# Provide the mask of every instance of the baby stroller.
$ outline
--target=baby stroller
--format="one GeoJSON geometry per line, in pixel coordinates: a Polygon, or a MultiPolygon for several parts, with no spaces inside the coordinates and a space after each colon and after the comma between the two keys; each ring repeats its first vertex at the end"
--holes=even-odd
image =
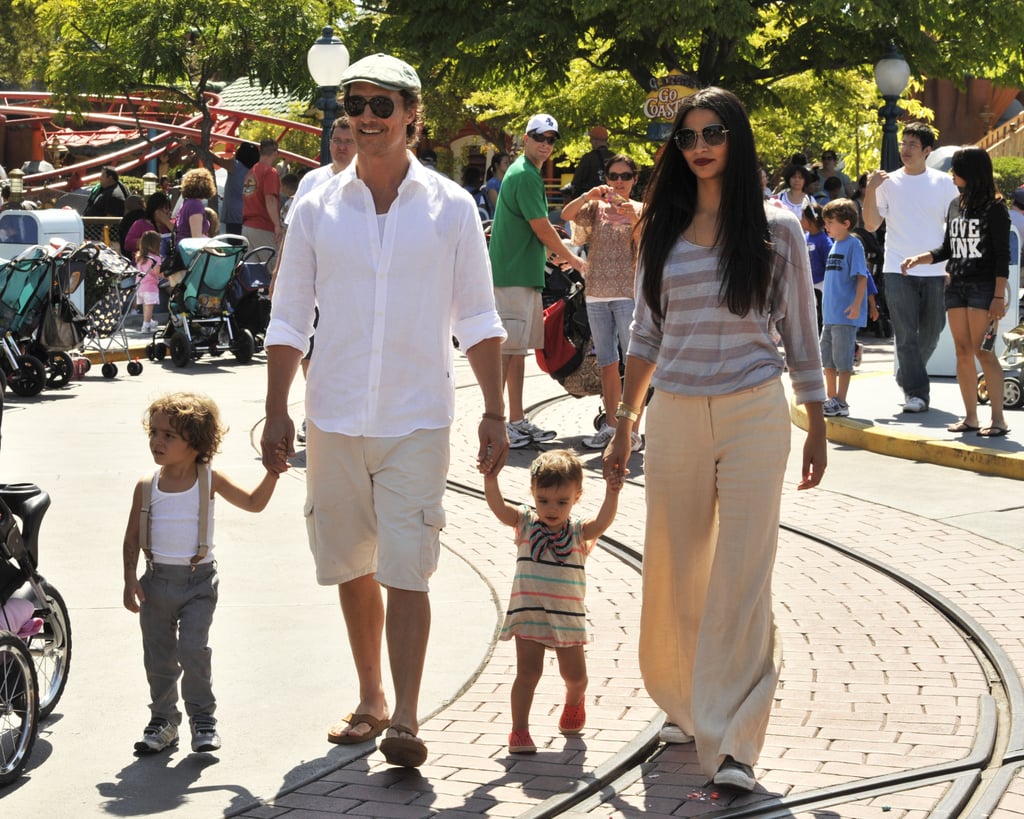
{"type": "Polygon", "coordinates": [[[102,364],[101,372],[104,378],[112,379],[117,375],[118,367],[108,357],[115,348],[120,351],[119,357],[128,360],[127,371],[132,377],[141,374],[143,366],[138,360],[131,360],[130,344],[125,325],[127,317],[134,307],[138,280],[138,270],[120,254],[101,242],[86,242],[81,245],[68,261],[69,269],[93,280],[102,294],[86,312],[86,332],[82,346],[83,350],[92,349],[99,353],[102,364]]]}
{"type": "Polygon", "coordinates": [[[182,368],[201,356],[204,348],[213,356],[219,355],[226,349],[231,351],[240,363],[250,362],[255,351],[255,339],[251,331],[237,326],[229,309],[226,296],[240,260],[246,252],[248,244],[244,237],[227,234],[207,239],[183,239],[177,245],[187,269],[168,278],[175,279],[169,300],[170,319],[160,341],[156,335],[146,350],[153,360],[162,360],[169,350],[174,365],[182,368]]]}
{"type": "MultiPolygon", "coordinates": [[[[1002,334],[1004,349],[999,361],[1004,373],[1003,382],[1003,407],[1009,409],[1014,409],[1024,407],[1024,393],[1021,388],[1024,381],[1024,321],[1002,334]]],[[[991,395],[983,373],[978,373],[977,392],[979,403],[987,404],[991,395]]]]}
{"type": "MultiPolygon", "coordinates": [[[[74,360],[70,353],[79,349],[87,333],[88,320],[72,302],[70,297],[80,286],[84,278],[83,272],[71,263],[77,251],[76,245],[66,243],[54,252],[51,264],[52,268],[49,294],[43,303],[41,317],[27,340],[27,352],[43,362],[47,371],[46,386],[50,388],[64,387],[71,379],[75,371],[74,360]]],[[[88,360],[83,358],[82,362],[88,365],[88,360]]]]}
{"type": "Polygon", "coordinates": [[[32,628],[25,628],[21,637],[6,630],[4,620],[0,618],[0,785],[9,784],[19,776],[31,753],[39,721],[51,713],[64,691],[71,661],[71,630],[67,607],[58,591],[38,573],[38,535],[42,519],[51,502],[48,494],[33,484],[0,484],[0,603],[9,605],[14,600],[28,600],[33,610],[32,628]]]}
{"type": "Polygon", "coordinates": [[[42,361],[27,351],[27,335],[38,321],[49,291],[52,272],[51,254],[47,248],[39,246],[28,249],[12,260],[0,265],[0,347],[0,363],[7,382],[15,394],[25,397],[35,396],[44,388],[46,380],[46,368],[42,361]]]}
{"type": "Polygon", "coordinates": [[[268,246],[261,246],[246,252],[242,257],[227,291],[227,299],[228,309],[232,317],[234,328],[238,331],[248,331],[254,339],[256,352],[262,350],[266,331],[269,324],[271,311],[269,291],[273,264],[277,252],[275,248],[268,246]]]}

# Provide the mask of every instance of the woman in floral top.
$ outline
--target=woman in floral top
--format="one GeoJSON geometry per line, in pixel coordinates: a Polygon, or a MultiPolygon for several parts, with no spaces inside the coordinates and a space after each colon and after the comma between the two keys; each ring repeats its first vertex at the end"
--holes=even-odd
{"type": "MultiPolygon", "coordinates": [[[[627,349],[634,306],[634,288],[636,261],[634,230],[641,213],[641,204],[630,198],[637,180],[637,166],[629,156],[618,154],[610,158],[605,165],[605,184],[594,187],[565,206],[561,214],[564,220],[574,222],[574,243],[588,246],[588,268],[586,276],[586,302],[588,318],[602,377],[602,396],[605,408],[617,407],[621,394],[620,371],[620,347],[623,355],[627,349]]],[[[616,419],[609,411],[604,424],[597,434],[582,441],[585,447],[602,450],[613,437],[616,419]]],[[[634,431],[632,438],[634,452],[642,448],[642,438],[634,431]]]]}

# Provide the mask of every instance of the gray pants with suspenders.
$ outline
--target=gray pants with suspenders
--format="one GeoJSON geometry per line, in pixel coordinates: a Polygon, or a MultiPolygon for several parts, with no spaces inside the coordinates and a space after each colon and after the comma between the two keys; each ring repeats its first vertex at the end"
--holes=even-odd
{"type": "Polygon", "coordinates": [[[147,569],[140,581],[146,599],[140,610],[140,624],[143,638],[144,662],[152,700],[150,706],[152,718],[165,720],[175,725],[181,725],[181,714],[178,708],[178,680],[181,676],[181,694],[189,718],[198,714],[213,715],[216,706],[211,677],[212,650],[208,645],[210,629],[218,597],[218,579],[215,562],[199,563],[208,553],[207,527],[210,487],[209,465],[199,466],[200,524],[200,546],[190,565],[155,564],[149,545],[149,508],[152,490],[149,479],[144,484],[141,528],[142,548],[147,560],[147,569]]]}

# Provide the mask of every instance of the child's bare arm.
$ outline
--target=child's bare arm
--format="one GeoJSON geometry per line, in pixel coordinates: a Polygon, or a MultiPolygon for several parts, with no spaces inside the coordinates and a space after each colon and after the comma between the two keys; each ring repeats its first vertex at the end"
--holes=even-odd
{"type": "Polygon", "coordinates": [[[141,480],[137,483],[133,496],[132,505],[123,541],[123,563],[124,579],[123,604],[126,609],[135,613],[139,612],[140,606],[145,600],[137,574],[138,559],[140,551],[140,515],[141,511],[143,482],[141,480]]]}
{"type": "Polygon", "coordinates": [[[496,475],[484,476],[485,497],[491,510],[501,523],[514,527],[519,521],[519,512],[518,508],[506,502],[502,496],[496,475]]]}
{"type": "Polygon", "coordinates": [[[251,490],[244,489],[223,473],[214,470],[212,480],[212,491],[220,495],[227,501],[233,505],[249,512],[260,512],[267,506],[276,486],[280,474],[267,471],[262,480],[255,489],[251,490]]]}
{"type": "Polygon", "coordinates": [[[584,540],[594,540],[605,532],[613,522],[617,511],[619,492],[622,486],[617,486],[610,481],[606,481],[606,490],[604,500],[596,517],[583,523],[582,534],[584,540]]]}

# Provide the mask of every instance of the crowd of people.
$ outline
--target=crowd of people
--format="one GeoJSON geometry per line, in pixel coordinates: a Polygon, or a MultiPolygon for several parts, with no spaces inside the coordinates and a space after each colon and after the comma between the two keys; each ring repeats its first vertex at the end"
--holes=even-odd
{"type": "MultiPolygon", "coordinates": [[[[529,714],[548,648],[555,652],[566,693],[557,729],[573,735],[586,728],[586,560],[596,538],[612,524],[632,456],[643,449],[646,509],[639,659],[646,689],[667,716],[661,741],[693,744],[701,768],[716,785],[751,791],[781,669],[771,593],[783,483],[792,438],[783,374],[808,418],[797,489],[815,488],[827,471],[826,417],[846,416],[859,329],[879,313],[875,273],[883,274],[906,413],[929,410],[927,362],[948,314],[966,412],[950,431],[999,437],[1007,432],[1001,404],[993,394],[991,423],[982,426],[973,394],[975,359],[995,382],[995,356],[981,349],[981,337],[1005,314],[1010,219],[1024,222],[1024,192],[1009,216],[995,189],[988,154],[968,147],[954,154],[952,178],[926,167],[936,134],[923,123],[904,127],[901,170],[849,180],[829,149],[817,167],[795,154],[770,191],[745,105],[729,90],[708,87],[684,99],[639,201],[637,160],[610,147],[609,131],[597,125],[559,216],[573,228],[566,243],[552,225],[542,171],[562,136],[557,120],[545,112],[526,118],[518,157],[497,152],[487,168],[454,181],[436,171],[436,157],[413,154],[423,121],[422,85],[413,66],[380,53],[350,64],[341,81],[344,114],[332,126],[330,163],[296,180],[280,178],[274,141],[241,147],[230,161],[221,220],[256,244],[280,247],[267,334],[266,420],[260,437],[265,478],[249,492],[208,467],[221,433],[215,406],[189,395],[151,406],[146,421],[157,472],[137,486],[125,539],[125,607],[140,612],[152,701],[150,720],[136,749],[147,754],[173,745],[180,722],[176,672],[183,668],[182,694],[197,751],[219,748],[206,642],[216,600],[216,572],[200,535],[215,494],[251,512],[263,508],[300,441],[306,443],[306,528],[318,583],[336,588],[358,682],[353,710],[327,728],[327,741],[345,745],[375,741],[390,764],[418,768],[429,756],[419,732],[419,697],[430,625],[430,579],[438,565],[455,398],[452,336],[471,366],[482,400],[476,459],[489,509],[514,532],[516,570],[501,636],[516,641],[517,674],[511,691],[509,753],[534,753],[529,714]],[[529,468],[533,508],[504,501],[498,481],[510,449],[550,442],[559,436],[528,418],[523,397],[526,355],[544,346],[544,271],[551,260],[582,275],[607,421],[582,445],[600,451],[605,500],[592,519],[571,514],[584,488],[580,460],[565,449],[543,452],[529,468]],[[289,410],[289,390],[301,367],[305,377],[305,420],[297,426],[289,410]],[[203,590],[189,619],[177,602],[198,564],[203,590]],[[879,270],[871,269],[867,241],[885,223],[885,251],[879,270]],[[198,522],[183,539],[170,530],[167,514],[198,522]],[[186,622],[176,641],[158,641],[158,630],[186,622]],[[384,685],[385,648],[393,682],[393,698],[384,685]],[[146,574],[136,576],[139,553],[147,556],[146,574]]],[[[171,228],[179,237],[209,235],[213,177],[198,168],[184,176],[178,214],[162,191],[152,195],[125,236],[125,248],[151,270],[160,251],[153,237],[171,228]]],[[[117,190],[102,182],[95,201],[117,202],[117,190]]]]}

